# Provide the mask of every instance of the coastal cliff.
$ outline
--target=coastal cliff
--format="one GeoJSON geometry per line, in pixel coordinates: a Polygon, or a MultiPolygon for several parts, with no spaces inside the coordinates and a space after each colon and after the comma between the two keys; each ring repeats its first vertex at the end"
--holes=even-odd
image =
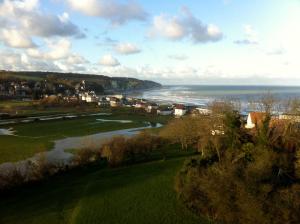
{"type": "Polygon", "coordinates": [[[108,93],[115,92],[121,92],[138,90],[142,90],[161,87],[160,84],[152,81],[135,79],[135,78],[114,77],[110,77],[102,75],[83,74],[75,73],[68,73],[46,72],[36,72],[24,71],[20,72],[6,71],[0,71],[0,83],[4,90],[5,86],[13,82],[22,83],[26,83],[29,89],[33,89],[40,85],[46,91],[53,89],[58,89],[62,87],[71,91],[75,90],[84,79],[86,89],[95,91],[98,94],[108,93]]]}

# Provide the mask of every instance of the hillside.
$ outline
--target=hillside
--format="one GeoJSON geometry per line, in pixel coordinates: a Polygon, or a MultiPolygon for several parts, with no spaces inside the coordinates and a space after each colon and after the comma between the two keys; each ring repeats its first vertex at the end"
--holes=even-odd
{"type": "Polygon", "coordinates": [[[19,80],[23,81],[32,82],[40,82],[44,80],[54,80],[57,82],[65,84],[67,83],[69,86],[74,87],[84,79],[86,84],[87,89],[92,90],[99,94],[103,93],[116,92],[120,92],[136,90],[141,90],[161,87],[160,84],[152,81],[135,79],[136,78],[111,77],[100,75],[83,74],[75,73],[68,73],[46,72],[38,72],[24,71],[20,72],[4,71],[0,71],[0,83],[7,81],[19,80]]]}
{"type": "Polygon", "coordinates": [[[88,167],[85,169],[74,170],[68,173],[56,176],[34,186],[24,187],[7,195],[0,195],[0,223],[13,224],[20,223],[24,224],[31,223],[99,223],[112,224],[123,223],[138,224],[143,223],[152,224],[179,224],[183,223],[190,224],[200,224],[209,223],[205,220],[198,217],[190,211],[179,201],[173,188],[174,178],[186,158],[189,158],[190,152],[176,152],[168,154],[169,159],[165,161],[158,160],[151,162],[113,169],[109,168],[93,167],[88,167]]]}

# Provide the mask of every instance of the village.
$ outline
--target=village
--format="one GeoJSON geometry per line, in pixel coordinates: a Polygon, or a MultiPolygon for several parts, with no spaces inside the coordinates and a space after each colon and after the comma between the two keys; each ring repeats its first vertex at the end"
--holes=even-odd
{"type": "MultiPolygon", "coordinates": [[[[193,105],[177,104],[176,103],[170,104],[161,104],[147,100],[148,99],[142,99],[131,97],[127,97],[121,94],[117,95],[110,95],[98,97],[96,95],[94,92],[89,92],[80,95],[80,99],[89,103],[97,103],[99,107],[112,107],[110,108],[126,107],[138,109],[147,113],[160,115],[164,116],[168,116],[173,115],[177,118],[187,115],[194,116],[210,116],[213,112],[209,107],[193,105]]],[[[266,120],[267,114],[266,112],[256,111],[250,111],[246,113],[240,113],[240,116],[244,125],[244,128],[250,131],[262,126],[264,121],[266,120]]],[[[276,112],[271,114],[269,125],[271,127],[282,127],[287,124],[291,124],[300,128],[300,114],[284,113],[280,113],[276,112]]],[[[224,135],[225,133],[222,127],[220,126],[211,131],[211,135],[224,135]]]]}
{"type": "MultiPolygon", "coordinates": [[[[183,116],[187,114],[191,114],[195,115],[197,114],[208,115],[212,112],[208,108],[191,105],[178,104],[174,103],[165,104],[161,104],[145,99],[138,98],[132,97],[128,97],[122,94],[97,96],[93,90],[88,92],[80,93],[79,96],[79,100],[84,102],[91,103],[96,103],[100,107],[104,108],[108,107],[115,108],[122,107],[133,108],[143,110],[148,113],[160,115],[164,116],[173,115],[179,117],[183,116]]],[[[71,98],[65,98],[70,99],[71,98]]]]}
{"type": "MultiPolygon", "coordinates": [[[[133,108],[151,114],[155,114],[163,116],[169,116],[173,115],[178,118],[187,115],[197,116],[198,115],[209,115],[213,112],[206,106],[189,105],[174,103],[158,103],[147,99],[132,97],[125,94],[104,94],[100,95],[86,87],[86,81],[84,80],[79,82],[72,88],[63,83],[50,83],[46,80],[39,82],[31,83],[33,82],[19,81],[12,81],[0,83],[0,95],[2,99],[9,100],[15,100],[30,101],[37,98],[43,102],[55,101],[59,99],[62,104],[67,103],[83,103],[94,104],[101,108],[133,108]]],[[[257,125],[261,125],[266,116],[265,112],[253,111],[246,112],[240,115],[245,123],[245,129],[254,129],[257,125]]],[[[300,115],[287,113],[272,113],[270,125],[272,126],[277,125],[282,125],[287,122],[291,122],[295,124],[300,124],[300,115]]],[[[221,130],[215,132],[223,133],[221,130]]]]}

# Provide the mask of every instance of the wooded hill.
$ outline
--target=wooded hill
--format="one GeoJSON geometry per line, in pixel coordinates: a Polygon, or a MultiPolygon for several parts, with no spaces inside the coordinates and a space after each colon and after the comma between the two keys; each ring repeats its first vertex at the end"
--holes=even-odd
{"type": "Polygon", "coordinates": [[[85,80],[87,90],[94,90],[98,94],[113,92],[120,92],[136,90],[141,90],[161,87],[160,84],[152,81],[135,79],[136,78],[115,77],[111,77],[99,75],[72,73],[45,72],[17,71],[19,72],[7,71],[0,71],[0,83],[8,81],[21,81],[40,82],[44,80],[56,80],[57,83],[61,82],[69,85],[74,87],[83,80],[85,80]]]}

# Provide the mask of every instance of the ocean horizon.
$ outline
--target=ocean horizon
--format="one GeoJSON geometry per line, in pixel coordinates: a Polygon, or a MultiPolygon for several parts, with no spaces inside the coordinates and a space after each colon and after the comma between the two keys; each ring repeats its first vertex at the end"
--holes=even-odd
{"type": "Polygon", "coordinates": [[[249,104],[251,102],[258,102],[263,96],[270,95],[279,101],[296,98],[300,97],[300,86],[288,86],[254,85],[256,86],[248,85],[165,85],[158,89],[148,90],[134,94],[135,97],[143,98],[157,102],[166,103],[179,103],[193,105],[201,105],[205,106],[211,102],[218,100],[240,101],[243,110],[248,110],[249,104]]]}

